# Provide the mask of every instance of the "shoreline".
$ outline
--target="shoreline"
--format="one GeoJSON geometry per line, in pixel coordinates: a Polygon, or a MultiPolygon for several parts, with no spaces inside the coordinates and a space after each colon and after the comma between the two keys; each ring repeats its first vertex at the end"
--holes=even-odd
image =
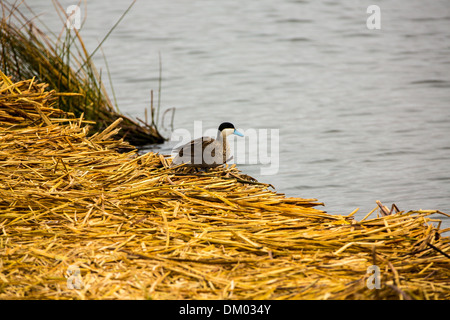
{"type": "Polygon", "coordinates": [[[195,175],[186,168],[170,169],[164,155],[152,153],[138,155],[137,150],[123,139],[113,140],[120,128],[119,119],[103,131],[88,137],[89,121],[74,117],[57,108],[57,94],[53,91],[43,91],[41,85],[31,79],[9,84],[4,77],[0,84],[0,211],[1,299],[261,299],[449,299],[450,258],[450,238],[440,235],[445,229],[433,225],[441,213],[436,210],[415,210],[356,221],[351,214],[345,216],[328,214],[317,208],[322,204],[315,199],[284,196],[239,171],[234,166],[216,169],[202,175],[195,175]],[[369,272],[374,265],[378,271],[379,289],[369,289],[374,274],[369,272]]]}

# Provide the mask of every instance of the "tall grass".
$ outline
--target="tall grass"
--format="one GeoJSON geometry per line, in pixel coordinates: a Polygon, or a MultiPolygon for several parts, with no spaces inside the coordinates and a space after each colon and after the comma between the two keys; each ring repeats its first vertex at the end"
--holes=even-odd
{"type": "Polygon", "coordinates": [[[117,104],[113,104],[109,97],[102,78],[102,74],[96,68],[92,61],[92,57],[101,47],[103,43],[130,9],[134,2],[130,6],[111,29],[93,52],[89,53],[78,30],[66,28],[65,21],[69,18],[64,9],[58,1],[53,1],[54,6],[61,18],[63,24],[61,32],[57,35],[50,31],[44,32],[38,25],[46,26],[25,2],[21,2],[17,5],[2,1],[1,6],[2,14],[0,26],[0,66],[2,71],[17,81],[35,78],[39,81],[49,83],[49,89],[53,89],[58,92],[67,92],[80,93],[75,96],[60,96],[59,107],[65,111],[73,113],[78,116],[84,113],[84,118],[96,121],[95,130],[102,130],[120,117],[124,119],[120,136],[134,145],[142,145],[154,143],[162,143],[164,139],[157,129],[157,120],[140,124],[136,121],[120,113],[117,104]],[[28,17],[24,12],[31,13],[32,17],[28,17]]]}

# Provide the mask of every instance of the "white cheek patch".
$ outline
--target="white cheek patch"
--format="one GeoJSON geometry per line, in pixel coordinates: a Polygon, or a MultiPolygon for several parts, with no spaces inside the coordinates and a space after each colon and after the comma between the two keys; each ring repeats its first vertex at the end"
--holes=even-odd
{"type": "Polygon", "coordinates": [[[223,136],[227,136],[234,133],[234,129],[232,128],[227,128],[222,130],[222,134],[223,136]]]}

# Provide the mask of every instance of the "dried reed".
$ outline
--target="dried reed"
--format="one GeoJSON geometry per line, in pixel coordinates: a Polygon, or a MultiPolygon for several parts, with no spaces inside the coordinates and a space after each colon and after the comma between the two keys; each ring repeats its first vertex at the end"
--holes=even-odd
{"type": "Polygon", "coordinates": [[[150,153],[140,155],[134,150],[124,153],[117,152],[117,148],[131,148],[125,141],[112,139],[121,126],[119,120],[102,132],[87,137],[87,124],[80,118],[75,118],[57,108],[57,94],[32,80],[13,83],[3,75],[0,84],[0,299],[450,299],[450,239],[441,235],[439,220],[430,217],[440,211],[417,211],[401,212],[356,221],[351,215],[330,215],[316,208],[321,204],[314,199],[288,198],[269,189],[268,185],[258,182],[243,174],[233,166],[196,174],[186,168],[168,168],[170,160],[160,154],[150,153]],[[372,275],[366,271],[374,264],[380,271],[380,289],[369,289],[366,285],[372,275]],[[75,273],[68,272],[76,267],[80,269],[78,288],[69,289],[75,273]]]}
{"type": "Polygon", "coordinates": [[[0,7],[3,14],[0,23],[0,66],[3,72],[11,76],[16,80],[35,78],[40,81],[48,84],[49,88],[61,92],[80,93],[76,95],[59,95],[59,108],[79,116],[83,113],[85,118],[96,121],[92,124],[97,132],[102,130],[119,118],[123,118],[122,129],[119,135],[134,145],[144,145],[154,143],[161,143],[165,140],[158,131],[156,122],[140,124],[136,121],[120,113],[117,106],[111,102],[101,77],[92,60],[92,56],[98,48],[89,54],[77,29],[71,30],[67,29],[64,22],[67,17],[65,10],[58,1],[54,1],[56,10],[65,17],[62,22],[62,30],[60,35],[52,37],[40,29],[34,21],[39,21],[39,16],[29,17],[24,13],[31,10],[23,0],[20,4],[9,4],[5,2],[0,2],[0,7]]]}

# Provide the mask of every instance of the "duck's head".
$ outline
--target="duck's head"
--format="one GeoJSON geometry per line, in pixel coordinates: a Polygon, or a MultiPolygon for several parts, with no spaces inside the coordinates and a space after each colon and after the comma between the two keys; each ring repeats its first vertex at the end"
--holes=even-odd
{"type": "Polygon", "coordinates": [[[227,135],[234,134],[242,137],[244,136],[241,132],[237,131],[232,123],[228,122],[224,122],[219,126],[218,130],[220,134],[224,137],[229,136],[227,135]]]}

